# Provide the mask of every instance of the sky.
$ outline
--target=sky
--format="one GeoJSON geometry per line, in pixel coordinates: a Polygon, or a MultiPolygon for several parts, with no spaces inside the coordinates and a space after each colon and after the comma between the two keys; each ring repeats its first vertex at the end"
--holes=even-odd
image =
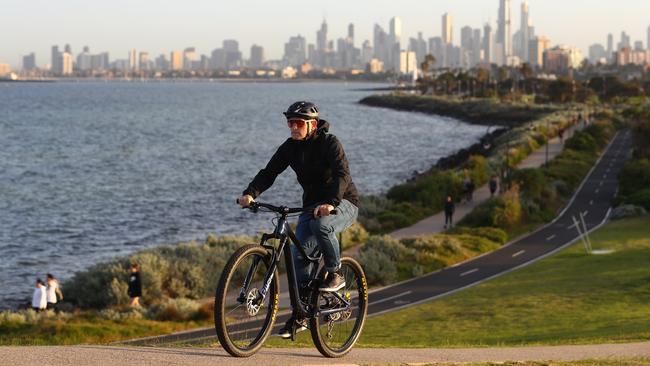
{"type": "MultiPolygon", "coordinates": [[[[85,46],[89,46],[91,53],[109,52],[111,60],[127,58],[128,50],[147,51],[153,59],[159,54],[194,46],[200,54],[210,54],[213,49],[220,48],[223,39],[238,39],[244,58],[249,58],[251,44],[263,45],[266,59],[282,58],[284,44],[290,37],[299,34],[305,37],[308,43],[315,43],[315,34],[324,18],[329,26],[328,38],[334,40],[347,34],[347,24],[355,24],[355,44],[358,48],[365,39],[372,41],[372,31],[375,23],[380,24],[387,32],[390,18],[397,15],[403,21],[402,44],[406,49],[409,37],[417,37],[417,32],[422,32],[425,39],[441,35],[441,15],[449,11],[453,17],[454,43],[459,44],[461,28],[466,25],[481,29],[486,21],[491,21],[495,30],[499,0],[356,0],[352,1],[334,0],[269,1],[257,0],[234,1],[210,0],[28,0],[1,0],[0,9],[0,63],[9,63],[15,68],[20,67],[23,55],[35,52],[37,65],[42,67],[50,62],[50,46],[69,43],[75,56],[85,46]]],[[[641,40],[646,48],[648,26],[650,26],[650,0],[529,0],[530,11],[536,34],[548,37],[553,44],[565,44],[581,48],[586,56],[589,45],[596,43],[606,44],[607,33],[613,33],[616,44],[623,29],[631,36],[632,41],[641,40]]],[[[519,26],[521,0],[512,0],[512,13],[513,35],[519,26]]]]}

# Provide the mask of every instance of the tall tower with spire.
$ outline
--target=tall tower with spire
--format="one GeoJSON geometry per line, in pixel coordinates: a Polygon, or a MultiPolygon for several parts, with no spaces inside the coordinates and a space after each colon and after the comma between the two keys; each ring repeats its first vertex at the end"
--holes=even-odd
{"type": "Polygon", "coordinates": [[[507,64],[509,59],[512,54],[512,45],[511,22],[511,7],[510,0],[500,0],[500,4],[498,18],[498,23],[496,37],[496,60],[497,64],[502,65],[507,64]]]}

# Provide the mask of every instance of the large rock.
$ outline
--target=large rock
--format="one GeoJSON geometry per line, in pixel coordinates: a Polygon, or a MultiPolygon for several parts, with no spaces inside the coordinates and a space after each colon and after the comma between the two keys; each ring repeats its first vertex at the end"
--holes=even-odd
{"type": "Polygon", "coordinates": [[[612,210],[610,217],[612,220],[616,220],[626,218],[642,216],[647,214],[647,211],[642,207],[630,204],[625,204],[617,207],[612,210]]]}

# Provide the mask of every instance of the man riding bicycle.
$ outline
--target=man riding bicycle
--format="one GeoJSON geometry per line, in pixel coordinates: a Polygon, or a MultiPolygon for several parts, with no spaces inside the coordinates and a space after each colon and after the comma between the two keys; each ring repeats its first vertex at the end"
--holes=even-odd
{"type": "MultiPolygon", "coordinates": [[[[260,170],[238,200],[241,207],[248,207],[258,196],[272,185],[278,175],[289,166],[293,169],[303,190],[303,207],[314,207],[313,212],[305,212],[299,216],[296,232],[297,237],[308,255],[313,255],[318,249],[323,255],[327,275],[319,291],[333,292],[345,287],[345,278],[338,273],[341,264],[340,259],[339,244],[336,234],[348,228],[357,218],[359,201],[356,188],[351,178],[348,162],[341,144],[334,135],[328,134],[329,123],[319,118],[318,108],[312,102],[300,101],[293,104],[284,112],[291,135],[277,150],[264,169],[260,170]],[[338,211],[336,215],[329,215],[334,208],[338,211]]],[[[292,247],[298,284],[304,284],[308,279],[311,263],[302,257],[297,248],[292,247]]],[[[291,327],[295,321],[299,326],[296,331],[306,330],[306,321],[292,317],[279,332],[280,337],[291,338],[291,327]]]]}

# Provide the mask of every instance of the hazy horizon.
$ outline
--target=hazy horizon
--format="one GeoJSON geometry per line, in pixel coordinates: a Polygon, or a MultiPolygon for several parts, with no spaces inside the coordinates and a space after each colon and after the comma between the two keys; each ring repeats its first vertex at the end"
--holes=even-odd
{"type": "MultiPolygon", "coordinates": [[[[234,3],[225,5],[205,0],[191,0],[181,3],[169,0],[142,0],[135,3],[124,0],[93,3],[89,9],[87,2],[80,0],[64,0],[57,2],[38,0],[27,2],[8,0],[0,14],[0,31],[8,41],[0,43],[0,63],[9,63],[14,69],[21,66],[23,56],[35,51],[37,66],[42,67],[50,63],[50,46],[70,44],[75,55],[88,45],[92,53],[109,52],[111,59],[126,59],[128,50],[146,51],[153,57],[189,47],[196,47],[198,53],[209,55],[212,50],[220,47],[223,39],[237,39],[244,58],[248,58],[251,44],[263,45],[266,59],[278,59],[282,57],[284,44],[292,36],[299,34],[305,37],[308,43],[315,43],[315,34],[324,18],[328,24],[328,39],[335,40],[347,34],[347,24],[355,24],[355,46],[359,48],[364,40],[372,40],[372,32],[375,22],[388,31],[389,18],[397,15],[402,21],[402,48],[408,48],[408,39],[421,31],[424,39],[441,35],[441,15],[449,11],[453,16],[453,41],[459,45],[461,27],[468,25],[480,29],[489,20],[495,28],[499,0],[441,0],[427,4],[414,0],[404,0],[399,2],[359,0],[353,2],[331,1],[326,3],[309,0],[298,2],[279,0],[272,3],[258,0],[247,1],[246,6],[234,3]]],[[[606,44],[607,33],[613,33],[616,46],[620,38],[621,31],[626,31],[633,43],[640,40],[647,49],[647,30],[650,25],[650,0],[620,0],[616,2],[591,1],[529,0],[530,12],[536,34],[548,37],[553,44],[565,44],[580,47],[586,56],[589,45],[596,43],[606,44]]],[[[512,34],[519,30],[521,1],[511,1],[512,34]]]]}

